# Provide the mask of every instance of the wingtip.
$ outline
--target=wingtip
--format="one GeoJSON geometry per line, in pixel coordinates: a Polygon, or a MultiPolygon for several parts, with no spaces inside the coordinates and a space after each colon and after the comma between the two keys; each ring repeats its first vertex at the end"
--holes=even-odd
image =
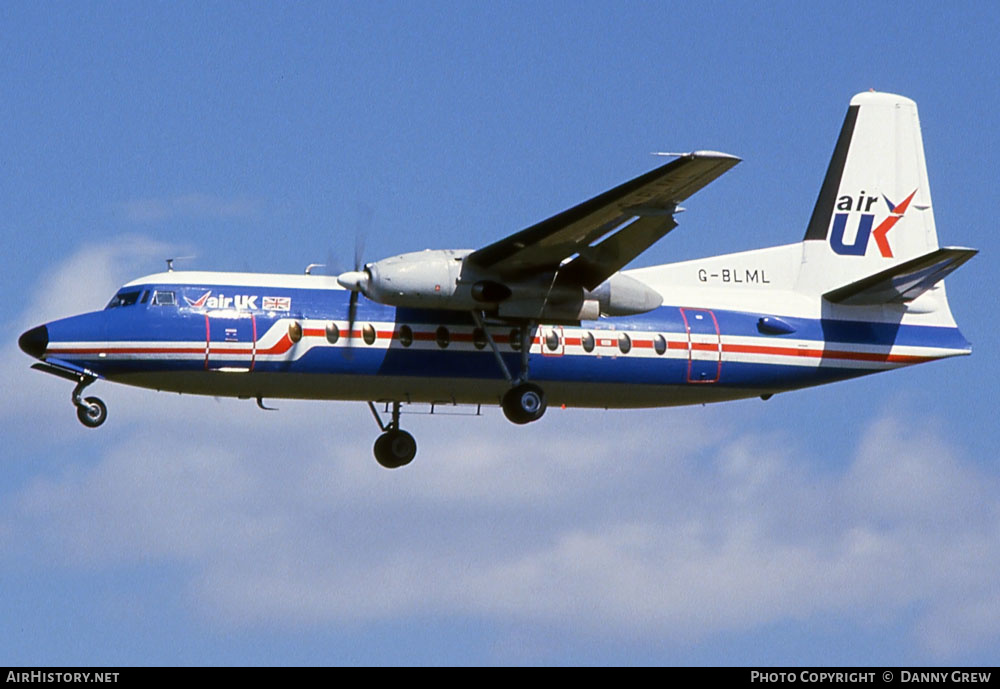
{"type": "Polygon", "coordinates": [[[702,158],[707,158],[728,159],[736,161],[742,161],[740,157],[730,154],[722,152],[709,150],[698,150],[689,154],[693,157],[702,158]]]}
{"type": "Polygon", "coordinates": [[[689,152],[663,152],[657,151],[651,152],[651,155],[665,157],[688,158],[705,158],[728,159],[738,161],[743,160],[737,156],[718,151],[704,150],[697,150],[689,152]]]}

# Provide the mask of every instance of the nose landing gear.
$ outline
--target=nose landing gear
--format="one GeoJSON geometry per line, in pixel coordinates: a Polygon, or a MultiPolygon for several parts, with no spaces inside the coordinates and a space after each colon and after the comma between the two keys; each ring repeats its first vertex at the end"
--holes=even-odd
{"type": "MultiPolygon", "coordinates": [[[[41,361],[32,365],[33,369],[42,371],[60,378],[76,382],[71,398],[73,404],[76,408],[79,421],[88,428],[97,428],[105,422],[108,414],[106,405],[100,398],[94,397],[81,398],[83,391],[100,377],[87,369],[78,367],[53,363],[49,361],[41,361]]],[[[39,330],[45,333],[44,326],[24,334],[32,334],[39,330]]]]}
{"type": "Polygon", "coordinates": [[[72,394],[72,402],[76,406],[78,420],[85,426],[89,428],[97,428],[106,421],[108,413],[105,403],[99,397],[92,397],[82,398],[82,391],[97,379],[89,377],[81,377],[72,394]]]}

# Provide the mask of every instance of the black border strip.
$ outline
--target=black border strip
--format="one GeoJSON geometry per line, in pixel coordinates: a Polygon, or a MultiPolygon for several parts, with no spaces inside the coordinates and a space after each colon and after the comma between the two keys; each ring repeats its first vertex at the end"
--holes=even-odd
{"type": "Polygon", "coordinates": [[[818,198],[805,235],[805,240],[826,240],[831,218],[849,150],[860,106],[856,105],[850,105],[818,198]]]}

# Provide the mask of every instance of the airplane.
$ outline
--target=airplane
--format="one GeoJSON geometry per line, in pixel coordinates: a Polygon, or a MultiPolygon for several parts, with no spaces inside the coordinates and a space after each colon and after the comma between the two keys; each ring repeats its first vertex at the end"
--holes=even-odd
{"type": "Polygon", "coordinates": [[[625,266],[675,227],[679,204],[740,162],[735,156],[709,150],[675,155],[669,162],[541,222],[476,250],[423,250],[370,262],[338,275],[229,273],[172,270],[136,279],[121,287],[104,309],[49,322],[21,334],[19,348],[38,360],[32,368],[75,382],[71,400],[83,425],[96,429],[108,418],[105,402],[82,393],[99,379],[162,391],[253,399],[291,398],[366,401],[381,432],[374,445],[375,460],[388,469],[407,465],[416,455],[416,440],[399,425],[402,404],[500,406],[511,423],[524,424],[540,420],[549,405],[606,408],[665,407],[761,397],[972,352],[950,313],[943,279],[978,252],[973,249],[938,245],[916,103],[889,93],[863,92],[852,99],[802,242],[625,271],[625,266]]]}

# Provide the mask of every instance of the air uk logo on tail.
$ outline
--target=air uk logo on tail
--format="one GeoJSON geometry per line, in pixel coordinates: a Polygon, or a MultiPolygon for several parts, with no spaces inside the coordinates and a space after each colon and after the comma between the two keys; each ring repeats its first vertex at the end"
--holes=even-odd
{"type": "Polygon", "coordinates": [[[874,237],[876,245],[882,257],[893,258],[893,252],[887,236],[889,232],[905,213],[917,190],[915,190],[897,206],[885,195],[881,196],[887,205],[889,213],[876,228],[872,229],[876,213],[871,212],[872,206],[878,204],[879,199],[874,196],[868,196],[862,190],[856,198],[848,195],[839,197],[835,209],[840,212],[835,213],[830,238],[830,244],[835,253],[848,256],[864,256],[867,252],[870,238],[874,237]],[[857,232],[851,244],[845,244],[845,233],[849,214],[861,211],[857,232]]]}

